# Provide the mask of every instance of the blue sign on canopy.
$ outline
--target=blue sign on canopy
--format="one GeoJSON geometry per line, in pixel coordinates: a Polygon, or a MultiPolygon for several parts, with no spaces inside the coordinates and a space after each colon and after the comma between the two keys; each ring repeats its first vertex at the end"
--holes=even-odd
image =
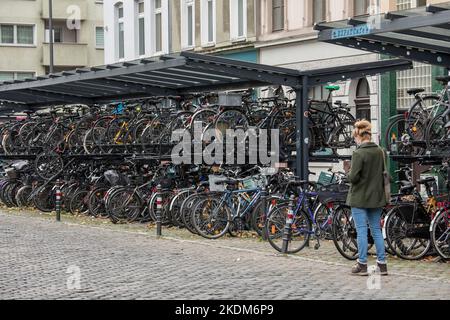
{"type": "Polygon", "coordinates": [[[349,28],[336,29],[332,31],[331,38],[334,39],[347,38],[351,37],[367,35],[370,34],[373,28],[371,25],[367,24],[363,24],[355,27],[349,28]]]}

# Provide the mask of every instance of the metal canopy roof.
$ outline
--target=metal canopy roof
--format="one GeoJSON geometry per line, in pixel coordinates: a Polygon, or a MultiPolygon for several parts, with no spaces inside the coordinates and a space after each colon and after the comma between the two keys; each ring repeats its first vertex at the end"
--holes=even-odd
{"type": "Polygon", "coordinates": [[[333,22],[323,22],[315,25],[315,29],[320,31],[319,36],[320,41],[377,53],[390,55],[450,68],[450,2],[438,4],[401,11],[389,12],[385,14],[373,16],[366,15],[333,22]]]}
{"type": "Polygon", "coordinates": [[[157,58],[147,59],[89,68],[84,68],[22,80],[0,83],[0,100],[9,104],[14,103],[33,107],[79,103],[88,105],[155,96],[177,96],[191,93],[213,91],[238,89],[274,85],[283,85],[298,88],[305,84],[304,79],[308,78],[308,87],[335,81],[376,74],[389,71],[407,69],[413,67],[410,61],[398,59],[382,61],[302,72],[296,70],[238,61],[219,57],[183,52],[178,55],[165,55],[157,58]]]}

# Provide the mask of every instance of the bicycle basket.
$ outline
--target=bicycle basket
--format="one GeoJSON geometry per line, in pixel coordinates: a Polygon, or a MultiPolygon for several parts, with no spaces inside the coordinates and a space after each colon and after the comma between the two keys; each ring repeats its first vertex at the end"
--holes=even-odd
{"type": "Polygon", "coordinates": [[[345,184],[333,184],[331,185],[322,187],[318,192],[318,197],[319,201],[324,202],[331,200],[333,201],[340,202],[344,202],[346,201],[349,189],[349,186],[345,184]]]}
{"type": "Polygon", "coordinates": [[[250,189],[261,188],[267,185],[267,179],[265,176],[261,175],[257,175],[244,179],[243,181],[243,185],[244,189],[250,189]]]}
{"type": "Polygon", "coordinates": [[[223,184],[218,184],[218,182],[223,181],[228,179],[224,176],[220,175],[221,176],[214,175],[210,175],[208,176],[209,180],[209,188],[211,192],[224,192],[225,190],[225,185],[223,184]]]}
{"type": "Polygon", "coordinates": [[[109,170],[104,173],[105,178],[110,184],[110,185],[114,186],[118,185],[120,178],[119,174],[114,170],[109,170]]]}
{"type": "Polygon", "coordinates": [[[25,160],[26,161],[20,161],[16,162],[11,165],[14,169],[20,171],[26,168],[29,164],[29,162],[25,160]]]}

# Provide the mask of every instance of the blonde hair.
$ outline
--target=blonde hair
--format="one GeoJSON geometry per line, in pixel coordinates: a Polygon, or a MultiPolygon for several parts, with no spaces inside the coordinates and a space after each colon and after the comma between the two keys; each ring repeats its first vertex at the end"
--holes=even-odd
{"type": "Polygon", "coordinates": [[[357,121],[354,126],[353,135],[354,138],[358,137],[362,140],[370,140],[372,136],[372,126],[370,122],[364,119],[364,120],[357,121]]]}

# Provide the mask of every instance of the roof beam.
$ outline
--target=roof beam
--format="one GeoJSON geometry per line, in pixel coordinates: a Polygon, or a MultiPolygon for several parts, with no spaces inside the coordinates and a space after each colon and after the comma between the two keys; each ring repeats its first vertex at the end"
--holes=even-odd
{"type": "Polygon", "coordinates": [[[357,49],[372,52],[390,55],[394,56],[427,63],[436,65],[440,65],[446,67],[450,66],[450,54],[442,53],[434,53],[424,52],[420,50],[412,48],[408,48],[400,46],[396,46],[389,44],[374,43],[368,40],[362,39],[358,39],[350,38],[348,39],[341,39],[330,42],[334,44],[357,49]]]}
{"type": "Polygon", "coordinates": [[[423,31],[421,30],[404,30],[396,32],[396,34],[402,34],[429,39],[450,42],[450,35],[448,36],[441,33],[441,34],[423,31]]]}
{"type": "MultiPolygon", "coordinates": [[[[157,70],[186,65],[186,60],[182,56],[178,59],[175,59],[164,61],[145,64],[109,70],[109,69],[93,72],[82,72],[75,75],[50,79],[49,80],[46,76],[44,80],[11,85],[0,86],[0,92],[5,91],[12,90],[25,89],[60,84],[64,84],[76,81],[99,79],[109,77],[113,77],[135,73],[157,70]]],[[[79,69],[76,71],[80,71],[83,69],[79,69]]]]}
{"type": "Polygon", "coordinates": [[[267,83],[257,82],[259,81],[253,81],[241,80],[234,83],[219,83],[214,85],[198,86],[193,86],[185,89],[181,89],[177,92],[181,95],[187,95],[195,93],[199,93],[207,91],[221,91],[236,90],[248,88],[259,87],[267,86],[267,83]]]}
{"type": "Polygon", "coordinates": [[[242,68],[262,72],[274,73],[294,76],[298,76],[299,71],[292,69],[263,65],[241,61],[228,59],[209,55],[205,55],[197,54],[189,52],[182,52],[180,55],[187,58],[187,64],[192,61],[198,62],[202,62],[206,64],[213,64],[222,65],[228,67],[242,68]]]}
{"type": "Polygon", "coordinates": [[[388,36],[372,35],[362,36],[362,38],[370,40],[374,40],[383,43],[389,43],[395,45],[401,45],[406,47],[417,48],[438,52],[449,53],[450,55],[450,47],[446,47],[427,43],[414,41],[410,40],[396,38],[392,38],[388,36]]]}
{"type": "Polygon", "coordinates": [[[241,79],[243,78],[249,81],[257,81],[269,84],[291,86],[291,87],[299,85],[299,79],[298,75],[294,77],[293,76],[270,73],[260,71],[234,67],[210,63],[205,63],[190,61],[188,61],[187,65],[195,69],[201,69],[206,70],[210,72],[214,72],[218,74],[222,74],[232,76],[241,79]]]}
{"type": "Polygon", "coordinates": [[[353,78],[359,78],[383,73],[393,71],[398,71],[411,69],[413,66],[411,61],[402,59],[393,59],[389,60],[384,60],[366,63],[352,65],[348,66],[348,65],[337,67],[315,70],[309,73],[305,72],[308,77],[308,83],[311,87],[333,82],[345,80],[353,78]]]}
{"type": "MultiPolygon", "coordinates": [[[[125,89],[125,91],[130,92],[130,91],[146,93],[151,93],[158,92],[158,96],[162,92],[161,87],[157,87],[133,82],[111,78],[106,78],[104,79],[90,80],[86,81],[82,81],[81,83],[92,84],[99,86],[103,86],[115,88],[121,90],[125,89]]],[[[166,88],[164,92],[171,92],[171,94],[176,94],[176,91],[171,91],[166,88]]]]}
{"type": "Polygon", "coordinates": [[[426,6],[426,12],[433,13],[435,13],[448,10],[449,9],[437,6],[430,4],[426,6]]]}
{"type": "Polygon", "coordinates": [[[28,91],[34,95],[36,95],[48,98],[54,100],[59,101],[76,103],[91,104],[92,100],[88,98],[76,96],[73,96],[60,93],[57,94],[49,92],[39,90],[35,89],[28,89],[28,91]]]}
{"type": "Polygon", "coordinates": [[[347,23],[349,25],[355,26],[364,24],[368,23],[366,21],[358,20],[354,18],[348,18],[347,23]]]}

